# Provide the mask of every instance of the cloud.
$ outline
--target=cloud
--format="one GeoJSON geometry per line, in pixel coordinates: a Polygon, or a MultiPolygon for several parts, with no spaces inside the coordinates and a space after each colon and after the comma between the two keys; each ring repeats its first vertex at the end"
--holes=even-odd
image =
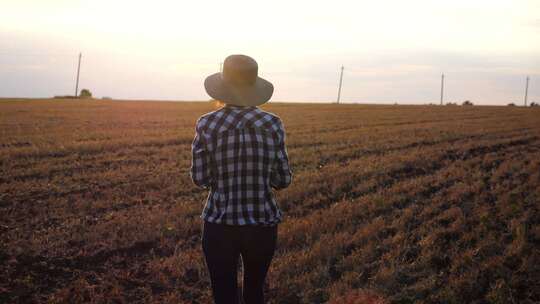
{"type": "MultiPolygon", "coordinates": [[[[540,53],[529,51],[516,52],[499,50],[495,51],[456,51],[420,48],[412,49],[377,49],[369,46],[362,50],[347,49],[347,51],[330,48],[315,52],[310,49],[294,52],[278,46],[276,52],[253,52],[246,48],[246,53],[254,56],[259,63],[261,76],[275,83],[275,100],[335,101],[341,64],[345,66],[344,83],[342,97],[344,101],[411,102],[429,102],[438,99],[441,73],[446,73],[448,82],[447,95],[448,100],[460,101],[469,99],[477,103],[497,103],[506,104],[509,100],[518,99],[521,94],[524,76],[528,74],[535,79],[540,79],[540,53]]],[[[143,98],[208,99],[201,84],[205,76],[218,70],[219,64],[226,54],[211,52],[212,48],[205,48],[198,53],[177,52],[173,55],[159,50],[145,53],[131,52],[137,50],[128,46],[105,49],[83,49],[83,62],[81,83],[97,95],[103,94],[120,98],[143,98]]],[[[0,40],[9,42],[5,50],[0,50],[0,70],[10,72],[0,73],[0,82],[4,84],[1,89],[0,96],[50,96],[72,92],[78,50],[46,36],[37,38],[21,33],[4,34],[0,30],[0,40]]],[[[531,100],[539,98],[533,88],[530,92],[531,100]]]]}

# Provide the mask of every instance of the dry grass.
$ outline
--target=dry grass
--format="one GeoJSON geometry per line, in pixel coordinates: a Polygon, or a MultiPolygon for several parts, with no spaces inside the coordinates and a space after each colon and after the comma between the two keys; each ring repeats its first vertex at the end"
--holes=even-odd
{"type": "MultiPolygon", "coordinates": [[[[266,292],[269,303],[528,303],[540,302],[540,210],[540,109],[513,107],[462,107],[269,104],[263,107],[281,116],[288,132],[287,143],[295,178],[291,187],[276,194],[286,219],[279,227],[278,248],[270,270],[266,292]]],[[[206,193],[194,187],[189,179],[190,149],[196,117],[212,109],[210,104],[188,103],[40,100],[36,101],[0,101],[0,238],[0,302],[103,303],[210,303],[210,288],[200,244],[201,223],[199,217],[206,193]]]]}

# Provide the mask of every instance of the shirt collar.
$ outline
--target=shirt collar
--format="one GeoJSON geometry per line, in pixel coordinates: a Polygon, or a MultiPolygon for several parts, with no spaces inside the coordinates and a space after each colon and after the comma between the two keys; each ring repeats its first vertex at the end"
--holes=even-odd
{"type": "Polygon", "coordinates": [[[229,104],[225,104],[224,108],[231,109],[241,109],[239,110],[248,109],[252,109],[256,107],[254,106],[242,106],[229,104]]]}

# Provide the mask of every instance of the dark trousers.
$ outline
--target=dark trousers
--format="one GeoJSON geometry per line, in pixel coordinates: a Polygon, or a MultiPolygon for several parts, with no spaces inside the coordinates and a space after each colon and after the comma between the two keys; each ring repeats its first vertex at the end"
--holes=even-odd
{"type": "Polygon", "coordinates": [[[266,276],[276,247],[277,237],[277,225],[269,227],[248,225],[244,226],[236,226],[212,223],[204,220],[202,236],[202,247],[209,272],[214,300],[216,304],[239,304],[239,299],[237,283],[237,270],[239,257],[242,256],[244,274],[243,279],[242,297],[245,304],[264,304],[263,288],[266,276]]]}

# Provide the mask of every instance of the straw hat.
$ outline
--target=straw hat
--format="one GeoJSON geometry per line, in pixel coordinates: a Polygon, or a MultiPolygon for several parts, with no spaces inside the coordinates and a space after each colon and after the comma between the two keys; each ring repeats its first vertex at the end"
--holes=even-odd
{"type": "Polygon", "coordinates": [[[212,98],[225,102],[227,104],[242,106],[256,106],[266,103],[271,97],[273,93],[273,85],[268,81],[262,78],[258,77],[258,66],[256,61],[251,57],[244,55],[230,55],[225,59],[222,72],[213,74],[206,78],[204,84],[206,91],[212,98]]]}

